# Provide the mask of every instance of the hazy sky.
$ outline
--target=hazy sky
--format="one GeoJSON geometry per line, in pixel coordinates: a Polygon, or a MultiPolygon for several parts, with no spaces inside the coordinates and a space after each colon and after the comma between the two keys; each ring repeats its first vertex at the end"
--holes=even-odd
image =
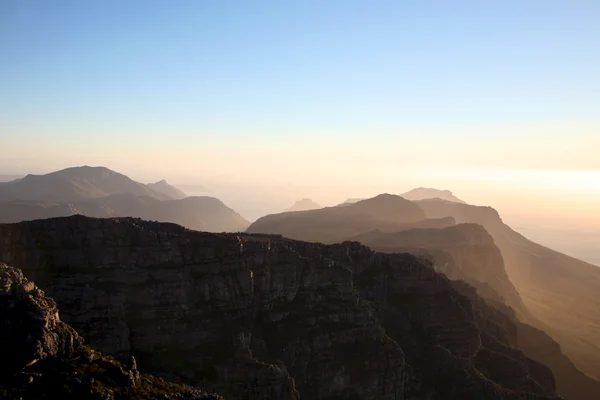
{"type": "Polygon", "coordinates": [[[44,172],[73,165],[104,165],[143,180],[165,178],[179,183],[232,182],[286,199],[303,194],[324,203],[385,191],[398,193],[416,186],[444,186],[470,201],[516,211],[515,204],[531,204],[519,209],[574,216],[596,210],[600,195],[600,1],[539,0],[455,1],[308,1],[120,1],[3,0],[0,9],[0,173],[44,172]]]}

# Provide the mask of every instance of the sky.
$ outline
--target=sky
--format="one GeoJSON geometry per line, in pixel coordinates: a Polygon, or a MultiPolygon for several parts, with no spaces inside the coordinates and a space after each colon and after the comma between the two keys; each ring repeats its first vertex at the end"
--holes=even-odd
{"type": "Polygon", "coordinates": [[[0,6],[0,174],[42,173],[75,165],[103,165],[145,182],[165,178],[174,183],[201,183],[222,189],[219,194],[248,207],[278,207],[299,197],[311,197],[323,204],[333,204],[347,197],[363,197],[383,192],[400,193],[418,185],[450,189],[469,202],[492,205],[511,215],[552,217],[600,225],[600,2],[595,0],[397,1],[312,0],[292,1],[129,1],[3,0],[0,6]]]}

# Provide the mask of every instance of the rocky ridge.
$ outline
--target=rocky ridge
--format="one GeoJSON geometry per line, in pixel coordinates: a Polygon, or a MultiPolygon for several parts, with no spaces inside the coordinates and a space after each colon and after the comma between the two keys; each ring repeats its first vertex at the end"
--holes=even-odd
{"type": "Polygon", "coordinates": [[[19,267],[57,300],[64,319],[75,327],[91,345],[105,352],[134,355],[143,371],[203,386],[232,399],[439,399],[485,398],[490,399],[556,399],[553,374],[544,366],[524,356],[516,347],[515,324],[486,310],[454,288],[452,282],[434,270],[432,264],[408,254],[381,254],[353,241],[329,246],[285,239],[272,235],[212,234],[189,231],[177,225],[154,223],[128,218],[105,220],[75,217],[0,225],[0,258],[19,267]]]}

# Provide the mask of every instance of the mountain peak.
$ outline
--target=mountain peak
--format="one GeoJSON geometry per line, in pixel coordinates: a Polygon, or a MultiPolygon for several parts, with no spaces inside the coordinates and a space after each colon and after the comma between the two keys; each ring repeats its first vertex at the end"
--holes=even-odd
{"type": "Polygon", "coordinates": [[[102,166],[94,167],[85,165],[64,169],[41,175],[27,175],[24,179],[4,183],[0,191],[0,201],[24,200],[41,201],[55,204],[59,203],[72,202],[88,199],[100,198],[113,195],[129,193],[138,196],[146,196],[164,200],[174,198],[133,180],[126,176],[102,166]]]}
{"type": "Polygon", "coordinates": [[[303,198],[303,199],[296,201],[292,206],[285,210],[286,212],[303,211],[312,210],[322,208],[322,207],[311,199],[309,198],[303,198]]]}
{"type": "Polygon", "coordinates": [[[175,187],[171,185],[164,179],[163,179],[155,183],[151,183],[147,185],[150,188],[155,191],[165,195],[172,199],[183,199],[188,197],[186,193],[175,187]]]}

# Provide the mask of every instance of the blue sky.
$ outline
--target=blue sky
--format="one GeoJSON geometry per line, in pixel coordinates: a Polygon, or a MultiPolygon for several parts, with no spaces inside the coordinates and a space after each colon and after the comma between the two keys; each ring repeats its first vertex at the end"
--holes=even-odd
{"type": "MultiPolygon", "coordinates": [[[[509,152],[523,140],[533,150],[518,157],[529,160],[516,167],[600,169],[600,162],[590,151],[600,135],[600,1],[351,1],[60,1],[0,1],[0,144],[8,150],[0,166],[6,173],[36,171],[75,164],[102,164],[125,169],[167,171],[170,159],[180,164],[173,176],[190,170],[212,174],[247,150],[260,153],[259,168],[268,168],[319,145],[337,146],[340,150],[322,155],[323,159],[342,159],[347,152],[360,165],[355,150],[367,146],[376,154],[379,148],[398,146],[398,157],[411,156],[409,147],[442,147],[438,152],[453,153],[476,167],[490,158],[494,167],[507,168],[518,156],[509,152]],[[569,160],[561,161],[561,140],[572,143],[569,160]],[[549,155],[544,143],[550,136],[553,141],[549,155]],[[475,138],[468,151],[463,148],[475,138]],[[498,149],[508,152],[505,158],[498,149]]],[[[303,171],[300,160],[290,171],[303,171]]],[[[394,158],[394,152],[381,157],[394,158]]]]}

